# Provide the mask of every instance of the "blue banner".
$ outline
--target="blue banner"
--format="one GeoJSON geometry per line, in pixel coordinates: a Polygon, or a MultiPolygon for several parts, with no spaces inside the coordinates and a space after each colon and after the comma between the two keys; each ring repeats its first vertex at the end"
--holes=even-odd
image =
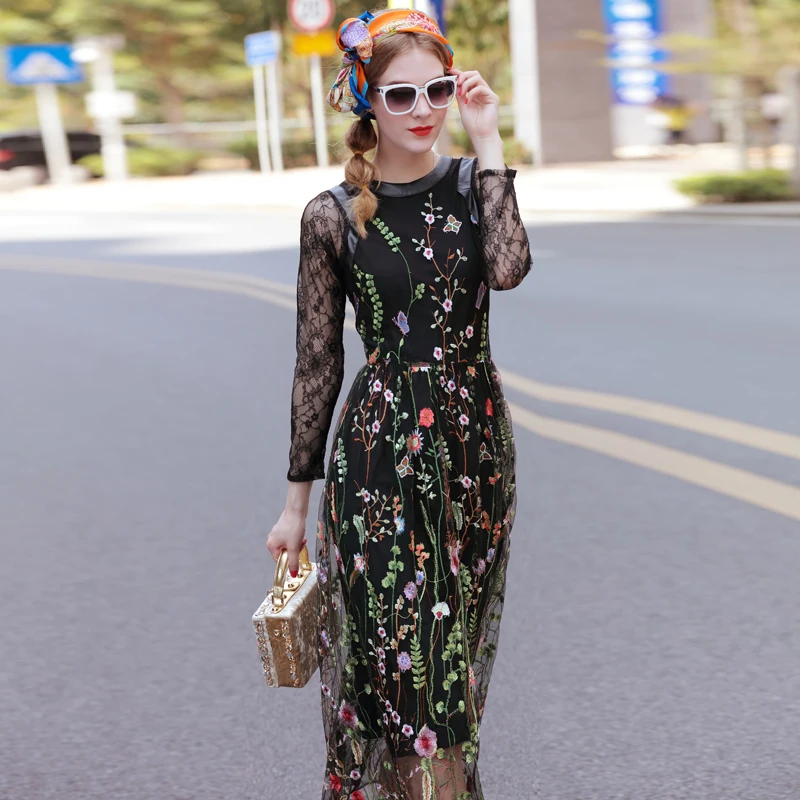
{"type": "Polygon", "coordinates": [[[649,105],[668,92],[668,79],[666,74],[659,69],[659,64],[666,60],[666,53],[657,47],[655,41],[663,32],[659,0],[603,0],[607,34],[616,40],[609,49],[609,56],[616,64],[609,70],[616,103],[631,105],[649,105]]]}
{"type": "Polygon", "coordinates": [[[444,0],[430,0],[431,7],[434,13],[434,17],[436,20],[442,33],[445,37],[447,36],[446,21],[445,16],[444,0]]]}

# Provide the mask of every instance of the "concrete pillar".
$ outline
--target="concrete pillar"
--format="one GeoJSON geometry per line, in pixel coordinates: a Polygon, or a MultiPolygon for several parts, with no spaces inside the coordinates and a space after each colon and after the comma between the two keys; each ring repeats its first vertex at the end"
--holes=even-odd
{"type": "Polygon", "coordinates": [[[581,40],[577,34],[584,29],[603,33],[602,0],[511,0],[511,25],[515,104],[519,105],[516,127],[518,137],[538,154],[538,163],[587,162],[609,160],[613,157],[610,110],[611,93],[607,69],[602,62],[605,55],[605,45],[581,40]]]}

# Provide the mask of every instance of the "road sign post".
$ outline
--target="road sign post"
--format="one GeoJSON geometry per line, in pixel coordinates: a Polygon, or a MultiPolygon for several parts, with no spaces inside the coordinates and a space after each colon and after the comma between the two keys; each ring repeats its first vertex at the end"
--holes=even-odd
{"type": "Polygon", "coordinates": [[[67,184],[72,181],[71,168],[71,155],[59,108],[56,84],[79,82],[83,80],[83,74],[72,58],[70,45],[65,43],[10,46],[6,48],[5,78],[8,82],[17,85],[31,85],[35,87],[37,109],[50,182],[54,184],[67,184]]]}
{"type": "Polygon", "coordinates": [[[247,64],[253,68],[254,95],[256,114],[256,126],[260,167],[262,173],[283,170],[280,116],[277,80],[275,64],[281,49],[281,35],[275,31],[266,31],[246,36],[244,41],[247,64]],[[269,107],[269,116],[267,112],[267,103],[269,107]]]}
{"type": "Polygon", "coordinates": [[[56,184],[68,184],[72,182],[70,173],[71,163],[71,156],[65,130],[62,123],[56,87],[53,83],[40,83],[35,86],[36,102],[46,162],[51,183],[56,184]]]}
{"type": "Polygon", "coordinates": [[[333,32],[324,30],[332,22],[335,11],[333,0],[288,0],[288,14],[294,25],[303,33],[293,40],[293,50],[297,55],[309,55],[310,67],[310,81],[317,161],[319,167],[329,166],[327,132],[324,104],[325,91],[323,83],[321,56],[335,53],[336,47],[333,32]]]}
{"type": "Polygon", "coordinates": [[[101,149],[105,180],[124,181],[129,176],[125,143],[122,131],[121,118],[135,115],[135,96],[128,92],[117,92],[113,58],[114,52],[124,46],[125,40],[120,34],[106,36],[85,36],[77,38],[73,46],[72,55],[75,60],[89,64],[92,76],[93,91],[86,96],[87,111],[93,118],[101,138],[101,149]]]}

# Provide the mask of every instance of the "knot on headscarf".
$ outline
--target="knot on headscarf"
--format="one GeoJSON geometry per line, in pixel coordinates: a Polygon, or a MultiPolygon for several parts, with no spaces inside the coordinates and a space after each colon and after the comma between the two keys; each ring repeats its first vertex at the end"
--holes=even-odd
{"type": "Polygon", "coordinates": [[[453,50],[434,20],[422,12],[405,10],[388,11],[377,16],[368,11],[356,18],[349,18],[340,25],[337,34],[337,44],[343,52],[342,67],[328,94],[328,104],[338,112],[351,111],[361,118],[374,119],[372,109],[366,97],[369,86],[363,66],[370,62],[375,42],[384,37],[401,32],[413,32],[430,35],[446,46],[450,54],[450,67],[453,62],[453,50]]]}

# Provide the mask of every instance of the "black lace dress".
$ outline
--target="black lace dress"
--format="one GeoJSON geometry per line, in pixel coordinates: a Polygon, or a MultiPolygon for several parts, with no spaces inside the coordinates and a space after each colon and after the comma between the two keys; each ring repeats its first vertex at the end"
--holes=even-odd
{"type": "Polygon", "coordinates": [[[320,602],[319,655],[323,720],[327,751],[322,800],[409,800],[413,797],[483,799],[478,771],[479,729],[498,643],[511,529],[516,508],[515,447],[512,424],[489,343],[490,289],[505,290],[518,286],[530,269],[530,250],[514,192],[515,169],[478,170],[477,160],[441,157],[431,173],[411,183],[378,185],[379,208],[362,241],[349,222],[350,200],[356,190],[344,183],[315,197],[304,210],[297,292],[297,357],[291,408],[290,481],[325,480],[317,521],[320,602]],[[327,437],[344,376],[343,329],[349,297],[366,357],[343,403],[326,461],[327,437]],[[465,778],[454,776],[458,758],[465,778]]]}

